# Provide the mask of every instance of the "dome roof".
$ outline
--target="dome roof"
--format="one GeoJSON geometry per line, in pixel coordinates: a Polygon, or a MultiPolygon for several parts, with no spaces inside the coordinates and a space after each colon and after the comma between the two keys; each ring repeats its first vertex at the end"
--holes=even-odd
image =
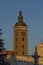
{"type": "Polygon", "coordinates": [[[17,26],[19,25],[20,26],[27,26],[25,22],[24,24],[22,13],[22,11],[19,11],[18,22],[14,25],[17,26]]]}
{"type": "Polygon", "coordinates": [[[15,25],[15,26],[19,26],[17,25],[22,26],[27,26],[24,22],[20,23],[17,22],[15,25]]]}

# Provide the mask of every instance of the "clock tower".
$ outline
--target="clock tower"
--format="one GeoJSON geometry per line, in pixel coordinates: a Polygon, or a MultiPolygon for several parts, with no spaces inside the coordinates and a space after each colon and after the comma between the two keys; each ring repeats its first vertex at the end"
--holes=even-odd
{"type": "Polygon", "coordinates": [[[18,21],[14,26],[14,49],[15,55],[20,56],[27,56],[28,54],[28,32],[27,28],[28,26],[24,23],[22,13],[22,11],[19,11],[18,21]]]}

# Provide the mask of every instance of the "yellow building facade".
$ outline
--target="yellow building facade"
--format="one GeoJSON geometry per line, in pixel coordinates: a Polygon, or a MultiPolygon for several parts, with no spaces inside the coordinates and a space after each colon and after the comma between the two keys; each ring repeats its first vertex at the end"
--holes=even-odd
{"type": "Polygon", "coordinates": [[[39,64],[42,64],[43,65],[43,42],[40,42],[37,47],[37,51],[39,56],[40,56],[39,60],[39,64]]]}

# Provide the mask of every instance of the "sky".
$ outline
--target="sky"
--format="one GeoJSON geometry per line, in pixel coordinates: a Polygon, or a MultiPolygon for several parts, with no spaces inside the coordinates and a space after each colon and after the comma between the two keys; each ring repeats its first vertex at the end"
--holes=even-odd
{"type": "Polygon", "coordinates": [[[23,14],[23,16],[24,20],[23,18],[24,22],[28,25],[28,52],[29,54],[33,54],[34,52],[35,46],[39,46],[38,45],[41,41],[42,40],[43,42],[43,0],[0,0],[0,28],[2,28],[2,32],[3,32],[2,38],[4,39],[5,44],[5,48],[8,50],[13,50],[14,40],[13,41],[14,37],[13,39],[14,32],[12,31],[14,31],[13,27],[17,21],[18,19],[19,11],[21,10],[23,14]]]}

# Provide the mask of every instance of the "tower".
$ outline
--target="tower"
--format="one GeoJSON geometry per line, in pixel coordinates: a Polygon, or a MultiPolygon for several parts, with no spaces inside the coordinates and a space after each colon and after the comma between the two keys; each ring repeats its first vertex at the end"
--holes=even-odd
{"type": "Polygon", "coordinates": [[[40,56],[39,56],[37,51],[37,47],[35,47],[35,51],[33,56],[32,56],[34,59],[34,65],[39,65],[38,61],[40,56]]]}
{"type": "Polygon", "coordinates": [[[14,49],[15,55],[22,56],[27,56],[28,54],[28,39],[27,32],[28,34],[27,29],[28,26],[24,23],[22,13],[22,11],[19,11],[18,21],[14,26],[14,49]]]}

